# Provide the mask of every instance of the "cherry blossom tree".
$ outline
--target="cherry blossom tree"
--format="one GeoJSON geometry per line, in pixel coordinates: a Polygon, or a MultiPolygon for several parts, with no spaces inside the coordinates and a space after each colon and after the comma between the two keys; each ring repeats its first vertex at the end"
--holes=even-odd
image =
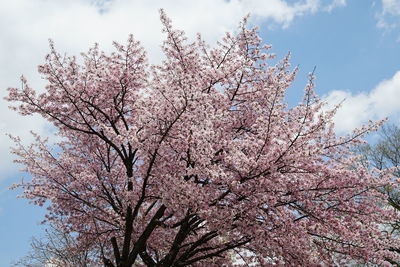
{"type": "Polygon", "coordinates": [[[244,19],[236,33],[228,33],[213,47],[208,46],[199,35],[196,41],[190,43],[183,32],[173,28],[169,20],[161,10],[161,19],[166,38],[162,46],[166,58],[159,65],[148,65],[144,49],[131,35],[126,45],[114,43],[115,53],[105,54],[96,45],[79,59],[60,55],[50,42],[50,52],[38,70],[48,82],[45,93],[36,93],[22,77],[22,88],[10,88],[7,100],[17,103],[12,107],[24,115],[39,113],[56,127],[59,140],[55,146],[35,134],[36,142],[29,146],[23,146],[17,137],[14,152],[33,178],[16,186],[24,189],[24,196],[38,205],[48,204],[47,220],[62,227],[63,231],[78,233],[78,246],[98,250],[103,266],[240,266],[259,265],[311,266],[345,264],[350,261],[363,263],[384,264],[384,259],[399,257],[388,249],[391,241],[378,228],[399,215],[381,203],[387,200],[378,188],[391,182],[382,171],[369,172],[350,152],[350,147],[360,142],[363,135],[376,128],[379,123],[371,123],[346,136],[336,137],[332,120],[335,111],[324,111],[323,104],[313,92],[314,78],[312,73],[301,103],[291,108],[285,103],[285,92],[295,78],[297,69],[290,69],[289,55],[275,65],[271,63],[270,46],[263,45],[256,28],[248,28],[244,19]]]}

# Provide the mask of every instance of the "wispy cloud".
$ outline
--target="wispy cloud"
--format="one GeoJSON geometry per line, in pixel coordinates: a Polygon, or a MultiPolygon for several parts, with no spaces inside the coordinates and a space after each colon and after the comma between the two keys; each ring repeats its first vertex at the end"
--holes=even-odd
{"type": "Polygon", "coordinates": [[[330,4],[324,7],[324,10],[328,12],[332,12],[335,8],[341,7],[345,7],[347,5],[347,1],[345,0],[333,0],[330,4]]]}
{"type": "MultiPolygon", "coordinates": [[[[323,99],[328,102],[329,106],[332,107],[342,102],[342,106],[338,111],[334,119],[336,131],[339,133],[345,133],[350,131],[371,119],[377,120],[387,117],[396,120],[400,117],[400,107],[399,103],[400,95],[400,71],[397,71],[391,79],[384,80],[377,85],[374,89],[369,92],[361,92],[357,94],[354,94],[348,91],[338,90],[331,91],[328,95],[324,96],[323,99]]],[[[396,121],[397,124],[400,121],[396,121]]]]}
{"type": "Polygon", "coordinates": [[[386,30],[386,31],[394,29],[400,27],[400,0],[381,0],[381,9],[376,15],[377,23],[377,27],[386,30]]]}
{"type": "Polygon", "coordinates": [[[389,14],[397,16],[400,16],[400,1],[398,0],[382,0],[382,3],[383,11],[385,14],[389,14]]]}

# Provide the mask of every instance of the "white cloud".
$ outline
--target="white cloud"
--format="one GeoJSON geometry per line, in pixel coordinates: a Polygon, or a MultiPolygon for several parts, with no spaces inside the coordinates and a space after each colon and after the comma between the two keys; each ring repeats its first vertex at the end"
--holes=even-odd
{"type": "MultiPolygon", "coordinates": [[[[284,0],[230,0],[208,0],[196,1],[178,0],[164,1],[160,0],[148,1],[114,0],[71,0],[67,1],[55,0],[14,0],[0,2],[0,61],[2,65],[0,69],[0,113],[0,172],[15,171],[15,166],[11,164],[11,157],[9,151],[11,144],[5,133],[12,133],[18,135],[28,143],[32,140],[29,133],[29,129],[44,134],[46,123],[38,117],[21,117],[17,114],[7,109],[8,103],[1,99],[6,95],[5,88],[21,85],[19,79],[21,73],[25,75],[33,88],[40,90],[45,83],[36,72],[36,66],[43,62],[44,56],[48,50],[47,39],[51,38],[55,41],[56,47],[60,52],[67,52],[75,55],[87,50],[94,42],[98,42],[104,50],[110,50],[113,39],[122,42],[127,39],[129,33],[133,33],[137,39],[141,41],[148,52],[151,62],[157,62],[162,57],[160,47],[162,38],[158,9],[164,8],[176,27],[183,29],[192,37],[198,32],[202,33],[206,41],[213,42],[223,33],[236,27],[240,19],[248,13],[252,13],[252,19],[259,23],[266,20],[271,24],[282,27],[288,27],[293,21],[297,17],[325,10],[320,0],[299,0],[289,3],[284,0]]],[[[337,0],[332,0],[332,8],[338,6],[337,0]]]]}
{"type": "Polygon", "coordinates": [[[327,95],[322,98],[328,102],[329,106],[331,107],[342,102],[342,106],[338,111],[334,118],[335,124],[335,128],[338,133],[345,133],[350,131],[371,119],[375,120],[387,117],[398,120],[400,115],[400,70],[391,78],[380,82],[371,92],[362,92],[357,94],[353,94],[349,91],[337,90],[332,91],[327,95]]]}
{"type": "Polygon", "coordinates": [[[301,16],[307,13],[315,13],[320,6],[319,0],[314,0],[300,1],[295,3],[291,5],[284,1],[280,0],[261,1],[259,0],[250,0],[244,1],[237,0],[229,2],[242,10],[247,13],[251,13],[255,18],[260,18],[264,19],[267,18],[271,19],[284,27],[288,27],[293,20],[297,16],[301,16]]]}

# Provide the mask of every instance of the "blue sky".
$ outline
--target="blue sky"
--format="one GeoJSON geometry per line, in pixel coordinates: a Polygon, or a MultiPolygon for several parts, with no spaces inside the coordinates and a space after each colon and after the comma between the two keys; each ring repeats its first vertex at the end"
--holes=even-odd
{"type": "MultiPolygon", "coordinates": [[[[3,98],[6,87],[19,86],[19,76],[24,73],[34,88],[41,90],[45,83],[36,72],[36,66],[41,63],[47,49],[47,38],[53,38],[59,51],[74,54],[84,51],[95,42],[99,42],[102,48],[110,52],[112,40],[124,41],[131,32],[141,41],[148,51],[151,62],[158,62],[161,57],[159,46],[162,39],[158,17],[158,8],[164,8],[177,27],[186,30],[191,38],[199,31],[211,45],[226,30],[234,30],[241,17],[248,13],[252,14],[251,23],[259,25],[262,38],[265,42],[273,45],[272,51],[281,58],[290,50],[292,54],[292,64],[300,67],[298,78],[293,87],[288,90],[287,102],[294,104],[300,100],[307,73],[316,66],[317,84],[316,92],[331,105],[346,99],[336,117],[337,131],[341,135],[367,120],[388,117],[391,123],[400,124],[400,0],[286,0],[234,0],[230,1],[216,0],[192,1],[179,0],[163,1],[143,1],[113,0],[105,1],[75,0],[69,1],[15,0],[11,1],[0,1],[0,91],[3,98]]],[[[0,266],[9,266],[11,261],[25,255],[29,247],[29,239],[40,234],[43,228],[38,224],[44,219],[45,210],[29,205],[27,200],[15,198],[20,192],[6,189],[12,184],[18,182],[23,174],[18,172],[18,166],[14,165],[9,150],[11,143],[4,133],[19,135],[27,143],[32,141],[28,130],[33,130],[44,135],[50,135],[47,123],[37,117],[23,118],[7,109],[7,103],[0,99],[0,232],[0,266]]]]}

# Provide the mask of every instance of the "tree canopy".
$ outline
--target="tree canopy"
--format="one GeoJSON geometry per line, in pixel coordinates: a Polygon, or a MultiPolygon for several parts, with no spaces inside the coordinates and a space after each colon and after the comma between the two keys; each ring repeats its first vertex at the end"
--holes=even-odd
{"type": "Polygon", "coordinates": [[[38,238],[32,238],[30,245],[32,250],[24,257],[15,262],[12,266],[17,267],[17,266],[22,267],[94,267],[96,263],[96,250],[91,251],[90,249],[77,245],[76,241],[76,237],[66,232],[61,228],[57,228],[52,225],[50,225],[43,236],[38,238]]]}
{"type": "MultiPolygon", "coordinates": [[[[369,168],[375,168],[379,170],[390,170],[390,172],[393,176],[392,179],[397,182],[400,177],[400,128],[394,124],[385,124],[380,130],[377,142],[373,144],[365,144],[358,147],[356,151],[362,156],[362,162],[369,168]]],[[[383,192],[387,194],[388,204],[400,212],[400,194],[398,186],[389,186],[381,189],[383,192]]],[[[399,239],[400,225],[400,221],[396,216],[390,224],[386,225],[385,230],[395,240],[399,239]]],[[[390,250],[400,253],[400,248],[398,242],[394,242],[390,250]]],[[[396,266],[400,266],[400,261],[388,260],[396,266]]]]}
{"type": "Polygon", "coordinates": [[[17,137],[14,152],[33,178],[18,185],[24,189],[24,196],[39,205],[49,203],[47,219],[67,232],[78,233],[77,246],[95,249],[104,266],[247,266],[252,263],[259,265],[311,266],[344,264],[351,262],[383,264],[386,258],[399,257],[389,249],[391,240],[378,228],[398,215],[396,210],[385,207],[386,196],[378,188],[393,183],[384,172],[371,172],[350,153],[350,147],[360,142],[363,135],[375,129],[379,123],[371,123],[345,136],[336,136],[332,119],[336,110],[326,111],[313,90],[314,78],[312,73],[304,91],[304,97],[298,105],[290,108],[285,101],[285,93],[295,78],[297,69],[291,69],[288,56],[271,66],[270,46],[263,44],[255,28],[248,28],[244,19],[235,33],[227,33],[215,46],[209,47],[200,36],[193,43],[186,38],[184,32],[173,28],[169,19],[160,11],[166,39],[162,45],[165,57],[161,64],[151,66],[141,45],[131,35],[125,45],[114,43],[115,50],[111,55],[101,51],[97,44],[82,56],[81,63],[76,57],[63,56],[56,51],[52,43],[44,64],[39,67],[39,72],[47,81],[46,92],[38,94],[23,77],[23,88],[10,88],[7,100],[17,103],[13,107],[24,115],[38,113],[54,125],[60,140],[54,147],[37,135],[36,142],[29,146],[23,146],[17,137]]]}

